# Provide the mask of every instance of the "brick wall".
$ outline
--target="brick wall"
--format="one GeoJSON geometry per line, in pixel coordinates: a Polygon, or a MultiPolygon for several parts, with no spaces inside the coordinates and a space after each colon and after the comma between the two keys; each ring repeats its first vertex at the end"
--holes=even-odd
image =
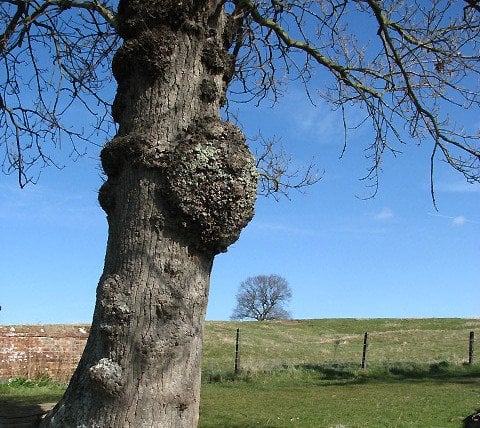
{"type": "Polygon", "coordinates": [[[36,378],[46,376],[56,380],[68,381],[76,367],[86,343],[90,327],[86,325],[38,325],[34,326],[16,325],[14,326],[0,326],[0,379],[6,379],[18,377],[36,378]]]}

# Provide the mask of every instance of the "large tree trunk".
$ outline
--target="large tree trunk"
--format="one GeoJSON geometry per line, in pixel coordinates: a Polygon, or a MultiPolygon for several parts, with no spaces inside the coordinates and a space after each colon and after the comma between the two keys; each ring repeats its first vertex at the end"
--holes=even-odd
{"type": "Polygon", "coordinates": [[[195,427],[198,421],[201,347],[211,268],[214,256],[237,239],[241,230],[252,217],[256,190],[256,173],[254,161],[246,146],[242,133],[234,126],[221,120],[219,114],[231,72],[232,62],[228,55],[229,41],[226,16],[217,1],[122,0],[119,5],[118,28],[124,43],[115,57],[112,70],[119,85],[113,109],[114,118],[119,124],[119,134],[102,150],[102,165],[108,177],[99,194],[100,204],[107,213],[109,232],[104,272],[100,280],[92,328],[83,356],[63,398],[43,422],[43,426],[130,427],[195,427]]]}

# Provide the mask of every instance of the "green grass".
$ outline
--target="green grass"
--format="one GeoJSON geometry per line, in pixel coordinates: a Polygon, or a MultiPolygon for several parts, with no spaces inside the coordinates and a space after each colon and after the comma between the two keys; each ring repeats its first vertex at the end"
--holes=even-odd
{"type": "Polygon", "coordinates": [[[202,390],[200,428],[239,427],[357,427],[460,427],[464,417],[473,412],[480,401],[480,377],[472,378],[462,378],[384,379],[369,379],[367,375],[359,381],[345,382],[344,378],[336,382],[326,382],[311,375],[297,378],[282,377],[278,374],[271,378],[257,379],[249,382],[204,384],[202,390]]]}
{"type": "Polygon", "coordinates": [[[16,378],[4,383],[0,383],[0,403],[3,404],[14,403],[19,405],[23,405],[47,403],[56,403],[61,397],[66,387],[66,384],[53,381],[47,378],[44,378],[32,380],[21,378],[16,378]]]}
{"type": "Polygon", "coordinates": [[[209,322],[206,326],[204,350],[204,384],[202,388],[200,427],[377,427],[460,427],[463,418],[480,407],[480,366],[464,366],[468,358],[468,340],[470,331],[480,330],[480,320],[449,319],[328,319],[258,323],[209,322]],[[236,327],[240,329],[240,364],[242,371],[236,381],[233,372],[236,327]],[[364,332],[369,332],[367,370],[360,370],[364,332]]]}
{"type": "MultiPolygon", "coordinates": [[[[452,319],[331,319],[275,322],[207,322],[204,343],[200,427],[350,427],[460,427],[463,418],[480,407],[480,365],[469,366],[465,364],[468,358],[468,337],[470,331],[480,331],[480,320],[452,319]],[[233,373],[236,328],[240,328],[240,374],[233,373]],[[360,369],[363,334],[369,331],[369,341],[366,370],[360,369]]],[[[0,399],[26,403],[56,402],[62,394],[64,385],[46,381],[29,384],[19,380],[10,384],[0,384],[0,399]]]]}
{"type": "Polygon", "coordinates": [[[361,364],[363,336],[364,332],[369,332],[367,363],[389,363],[394,364],[414,361],[424,363],[435,363],[446,361],[455,364],[461,364],[468,360],[468,339],[470,331],[480,331],[480,320],[476,319],[327,319],[315,320],[264,322],[207,322],[204,343],[203,366],[205,372],[219,372],[233,369],[236,328],[240,328],[240,350],[241,366],[244,370],[253,371],[269,370],[284,365],[357,362],[361,364]]]}

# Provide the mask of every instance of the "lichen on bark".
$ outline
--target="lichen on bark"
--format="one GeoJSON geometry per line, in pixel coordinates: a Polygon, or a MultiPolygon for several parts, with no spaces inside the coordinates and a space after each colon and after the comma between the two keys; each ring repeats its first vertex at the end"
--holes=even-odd
{"type": "Polygon", "coordinates": [[[103,170],[109,178],[114,178],[119,175],[123,169],[125,164],[150,167],[161,167],[164,156],[163,152],[156,147],[155,142],[141,133],[136,132],[123,136],[117,136],[105,145],[101,152],[100,156],[103,170]]]}
{"type": "Polygon", "coordinates": [[[241,131],[231,123],[212,118],[192,126],[179,140],[175,148],[171,153],[171,160],[168,164],[166,174],[168,191],[166,195],[180,215],[183,228],[198,235],[202,244],[215,252],[224,252],[227,247],[238,239],[241,230],[249,222],[253,215],[257,186],[257,172],[254,159],[245,143],[245,139],[241,131]]]}
{"type": "Polygon", "coordinates": [[[153,27],[161,23],[166,23],[173,29],[179,29],[187,22],[196,21],[195,16],[200,12],[207,2],[207,0],[191,0],[187,1],[165,0],[120,0],[118,8],[119,14],[118,30],[119,34],[122,38],[127,39],[134,37],[146,28],[153,27]]]}
{"type": "Polygon", "coordinates": [[[121,391],[123,384],[123,371],[121,366],[117,363],[107,358],[102,358],[94,365],[89,369],[90,377],[94,384],[109,395],[116,395],[121,391]]]}
{"type": "Polygon", "coordinates": [[[216,84],[214,80],[212,79],[203,79],[200,85],[200,96],[203,101],[207,103],[211,103],[211,102],[215,101],[219,94],[219,92],[216,84]]]}
{"type": "Polygon", "coordinates": [[[148,79],[153,80],[162,78],[164,70],[169,65],[169,57],[174,49],[175,37],[172,31],[167,26],[158,26],[154,28],[142,31],[136,38],[128,39],[124,43],[115,54],[112,65],[112,72],[118,83],[127,77],[141,75],[148,79]]]}

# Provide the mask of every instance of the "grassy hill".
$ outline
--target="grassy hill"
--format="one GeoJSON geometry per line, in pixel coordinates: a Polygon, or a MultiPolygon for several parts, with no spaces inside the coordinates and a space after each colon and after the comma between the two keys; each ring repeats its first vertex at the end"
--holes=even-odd
{"type": "Polygon", "coordinates": [[[206,323],[203,359],[203,367],[206,372],[226,371],[233,369],[234,359],[236,328],[240,328],[240,347],[241,369],[251,372],[270,370],[287,365],[292,366],[311,364],[361,364],[364,332],[368,332],[368,344],[367,361],[368,365],[408,363],[430,364],[444,362],[460,365],[468,360],[469,331],[477,331],[480,336],[480,319],[319,319],[317,320],[301,320],[258,322],[230,322],[210,321],[206,323]]]}

